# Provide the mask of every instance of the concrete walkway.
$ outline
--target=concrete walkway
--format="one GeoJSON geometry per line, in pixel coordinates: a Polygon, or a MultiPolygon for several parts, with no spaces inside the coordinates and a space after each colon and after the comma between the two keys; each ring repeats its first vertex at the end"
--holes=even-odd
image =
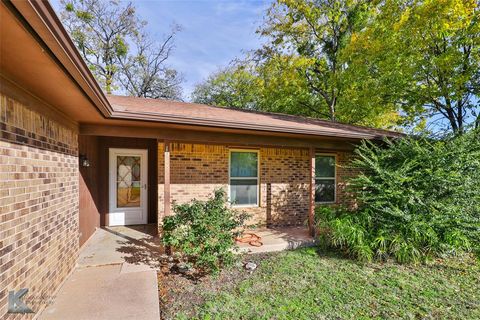
{"type": "Polygon", "coordinates": [[[114,227],[98,229],[82,250],[79,259],[78,266],[59,291],[55,298],[53,303],[44,310],[38,319],[69,319],[73,320],[88,319],[118,319],[122,320],[135,319],[156,320],[160,319],[156,265],[156,257],[160,254],[158,238],[153,237],[155,226],[148,225],[135,227],[114,227]]]}

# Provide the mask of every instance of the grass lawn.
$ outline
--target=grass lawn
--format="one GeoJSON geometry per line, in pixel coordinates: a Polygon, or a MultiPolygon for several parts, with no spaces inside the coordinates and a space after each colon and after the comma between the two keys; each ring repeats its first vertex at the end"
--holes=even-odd
{"type": "MultiPolygon", "coordinates": [[[[201,319],[382,319],[386,318],[423,319],[480,319],[480,267],[470,258],[438,261],[433,265],[406,266],[393,263],[378,263],[363,265],[334,254],[319,255],[315,248],[309,248],[267,255],[259,261],[259,267],[250,276],[234,277],[242,280],[229,279],[235,284],[216,286],[208,285],[211,290],[199,288],[191,291],[203,296],[201,303],[195,307],[195,316],[201,319]]],[[[228,281],[220,276],[217,281],[228,281]]],[[[239,272],[247,273],[237,266],[239,272]]]]}

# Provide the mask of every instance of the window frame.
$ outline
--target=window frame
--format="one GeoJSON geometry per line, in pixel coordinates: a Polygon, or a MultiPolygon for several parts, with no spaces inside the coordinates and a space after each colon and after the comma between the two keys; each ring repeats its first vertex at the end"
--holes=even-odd
{"type": "Polygon", "coordinates": [[[229,149],[228,170],[228,199],[232,207],[239,208],[260,207],[260,150],[256,149],[229,149]],[[257,154],[257,177],[233,177],[234,180],[252,180],[257,179],[257,200],[255,204],[242,204],[240,205],[232,203],[231,194],[231,182],[232,178],[231,173],[231,158],[232,152],[255,153],[257,154]]]}
{"type": "Polygon", "coordinates": [[[315,162],[316,160],[317,156],[325,156],[334,157],[335,161],[334,168],[334,176],[332,177],[316,177],[316,163],[315,163],[314,180],[314,191],[316,192],[317,179],[320,180],[333,180],[334,182],[334,197],[333,201],[316,201],[315,199],[315,204],[336,204],[337,202],[337,158],[338,158],[336,153],[315,153],[315,162]]]}

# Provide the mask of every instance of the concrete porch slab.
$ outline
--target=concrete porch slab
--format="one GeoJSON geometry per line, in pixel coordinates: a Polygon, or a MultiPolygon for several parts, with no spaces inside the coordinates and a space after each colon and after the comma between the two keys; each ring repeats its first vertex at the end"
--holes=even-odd
{"type": "Polygon", "coordinates": [[[123,263],[125,262],[135,264],[148,264],[147,261],[141,261],[140,256],[145,255],[154,254],[161,249],[160,242],[156,234],[156,225],[140,225],[136,226],[104,227],[96,230],[85,246],[81,251],[78,262],[78,267],[84,267],[99,266],[108,264],[123,263]]]}
{"type": "Polygon", "coordinates": [[[261,253],[288,250],[292,250],[297,248],[311,246],[315,245],[315,240],[309,233],[308,228],[296,227],[287,227],[283,228],[264,228],[245,231],[262,237],[261,238],[262,245],[258,247],[250,245],[247,243],[238,243],[241,253],[261,253]]]}

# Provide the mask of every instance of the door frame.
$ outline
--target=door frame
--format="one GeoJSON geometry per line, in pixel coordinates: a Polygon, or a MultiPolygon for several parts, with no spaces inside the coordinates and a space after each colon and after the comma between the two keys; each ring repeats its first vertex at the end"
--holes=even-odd
{"type": "Polygon", "coordinates": [[[140,156],[141,158],[141,180],[143,185],[140,199],[142,211],[142,218],[140,222],[135,224],[148,224],[148,192],[149,194],[148,185],[148,149],[126,148],[108,148],[109,161],[108,162],[108,208],[106,221],[108,226],[123,225],[132,225],[130,224],[112,224],[113,219],[112,215],[118,212],[120,209],[127,212],[136,210],[133,208],[117,208],[116,175],[117,175],[116,156],[119,154],[123,155],[140,156]]]}

